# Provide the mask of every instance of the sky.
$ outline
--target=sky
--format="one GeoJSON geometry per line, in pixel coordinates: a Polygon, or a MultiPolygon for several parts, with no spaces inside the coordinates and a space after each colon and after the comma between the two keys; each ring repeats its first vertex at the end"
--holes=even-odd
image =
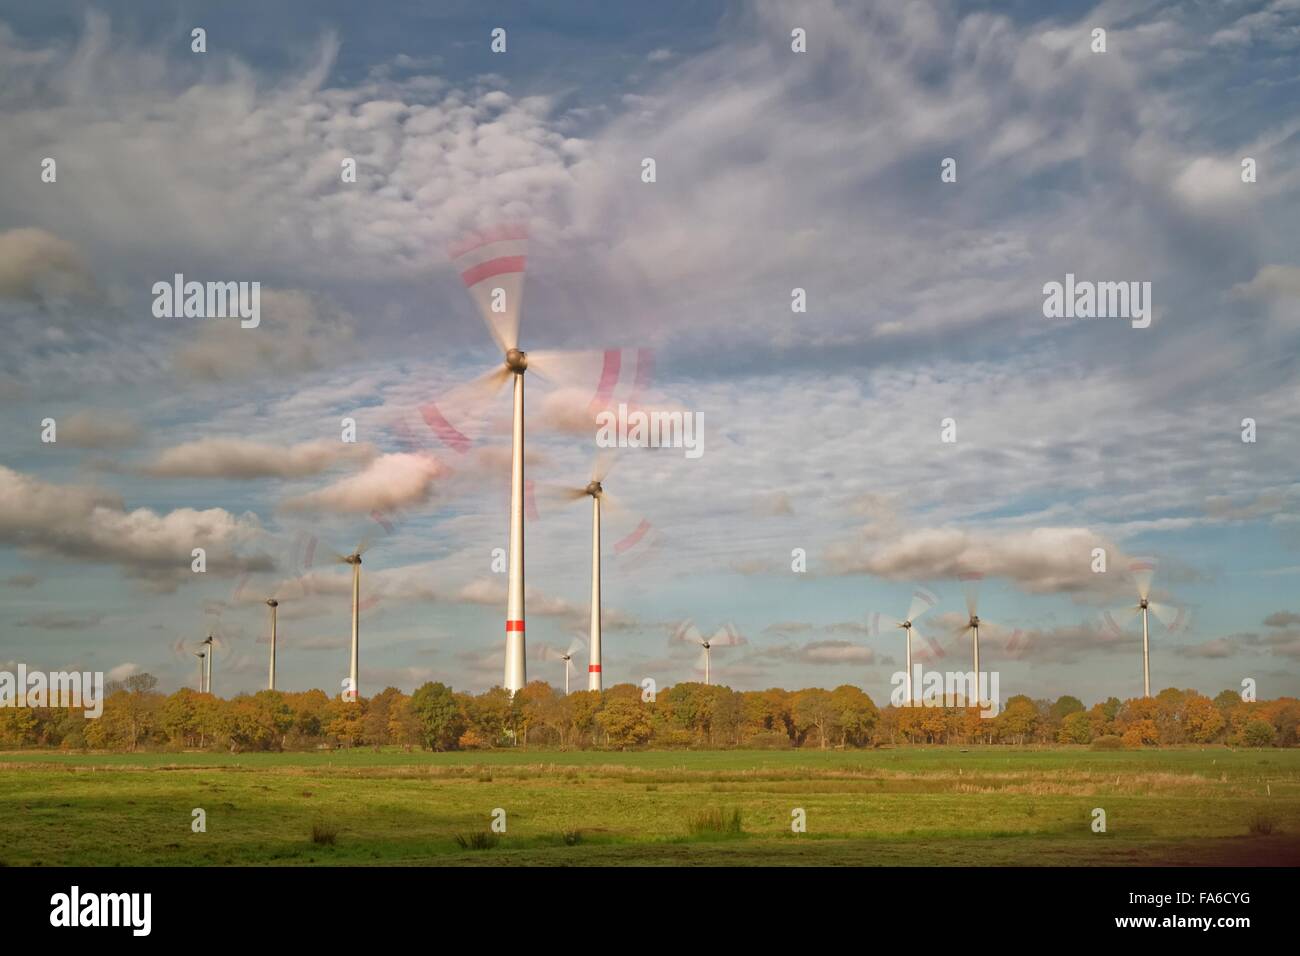
{"type": "Polygon", "coordinates": [[[700,680],[698,649],[672,638],[686,620],[708,635],[730,624],[746,641],[713,651],[712,679],[739,689],[857,684],[882,704],[903,661],[902,619],[919,587],[938,599],[917,624],[927,668],[968,668],[965,590],[978,574],[982,667],[999,671],[1002,696],[1125,698],[1142,693],[1140,629],[1106,624],[1105,610],[1137,603],[1135,563],[1154,562],[1150,597],[1172,609],[1173,629],[1151,618],[1152,684],[1216,692],[1254,679],[1261,698],[1300,693],[1300,377],[1300,3],[709,3],[388,3],[380,14],[356,3],[0,3],[0,666],[154,673],[165,691],[196,681],[198,642],[216,633],[215,689],[223,695],[266,685],[269,596],[279,598],[279,688],[339,690],[349,664],[349,569],[330,560],[364,541],[361,694],[437,680],[477,693],[503,680],[505,584],[492,552],[507,545],[510,399],[465,387],[502,360],[452,264],[451,243],[504,222],[529,226],[520,345],[569,353],[549,380],[527,373],[527,468],[537,509],[527,524],[528,676],[563,684],[563,665],[541,649],[566,649],[588,622],[591,513],[553,490],[586,484],[597,456],[587,408],[609,349],[622,361],[615,397],[700,416],[704,449],[619,449],[609,456],[603,562],[605,683],[700,680]],[[192,280],[261,283],[261,320],[155,317],[153,286],[179,273],[192,280]],[[1152,321],[1045,317],[1045,283],[1150,282],[1152,321]],[[434,401],[467,439],[448,444],[417,412],[434,401]]]}

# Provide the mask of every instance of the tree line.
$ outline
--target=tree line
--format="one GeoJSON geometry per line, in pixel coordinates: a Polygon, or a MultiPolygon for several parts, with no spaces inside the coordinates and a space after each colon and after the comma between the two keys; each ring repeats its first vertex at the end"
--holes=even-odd
{"type": "Polygon", "coordinates": [[[857,748],[919,744],[1080,744],[1100,749],[1215,744],[1254,747],[1296,747],[1300,700],[1245,701],[1237,691],[1225,690],[1212,699],[1193,690],[1166,689],[1153,698],[1107,699],[1087,707],[1075,696],[1039,701],[1023,695],[1011,697],[996,717],[982,718],[980,710],[957,701],[944,706],[881,707],[853,684],[824,689],[740,691],[692,682],[677,684],[651,697],[632,683],[566,695],[542,681],[530,683],[513,697],[500,686],[479,694],[459,693],[441,683],[428,682],[408,695],[393,687],[354,703],[314,690],[299,692],[262,691],[226,699],[184,688],[168,696],[158,692],[156,678],[144,673],[107,685],[102,717],[88,720],[78,708],[0,708],[0,747],[108,750],[200,749],[242,752],[395,745],[441,751],[525,747],[614,749],[733,748],[857,748]]]}

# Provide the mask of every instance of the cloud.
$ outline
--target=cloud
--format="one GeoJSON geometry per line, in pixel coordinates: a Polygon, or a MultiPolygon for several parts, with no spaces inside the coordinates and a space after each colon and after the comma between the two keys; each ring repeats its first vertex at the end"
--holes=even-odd
{"type": "Polygon", "coordinates": [[[141,427],[121,413],[112,413],[96,410],[87,410],[77,412],[57,424],[57,444],[65,444],[73,447],[93,449],[118,449],[130,447],[138,443],[141,436],[141,427]]]}
{"type": "Polygon", "coordinates": [[[95,284],[79,253],[73,244],[39,228],[19,228],[0,232],[0,297],[35,303],[57,300],[88,299],[96,294],[95,284]]]}
{"type": "Polygon", "coordinates": [[[1101,589],[1109,585],[1109,579],[1092,571],[1092,549],[1099,547],[1107,548],[1108,564],[1121,568],[1125,559],[1118,549],[1087,528],[1041,527],[1026,531],[988,533],[947,527],[912,530],[892,540],[874,541],[868,546],[839,543],[828,548],[827,559],[838,573],[868,573],[892,580],[937,580],[970,573],[1003,578],[1032,593],[1069,593],[1101,589]]]}
{"type": "Polygon", "coordinates": [[[799,664],[826,665],[859,664],[870,665],[876,662],[876,654],[873,648],[843,640],[821,640],[795,646],[764,647],[757,650],[753,656],[761,660],[775,660],[799,664]]]}
{"type": "Polygon", "coordinates": [[[324,511],[367,514],[373,511],[384,512],[425,503],[430,498],[436,480],[444,474],[444,467],[431,456],[423,454],[394,453],[383,455],[373,460],[360,473],[344,478],[315,492],[288,499],[282,506],[285,511],[316,512],[324,511]]]}
{"type": "Polygon", "coordinates": [[[177,349],[173,357],[176,375],[180,378],[205,382],[223,382],[258,377],[290,377],[325,367],[341,359],[353,337],[350,319],[339,310],[321,306],[310,294],[295,290],[263,290],[261,296],[261,321],[256,328],[243,328],[235,321],[181,319],[172,321],[203,321],[195,340],[177,349]]]}
{"type": "Polygon", "coordinates": [[[31,627],[46,630],[84,630],[99,624],[104,616],[98,614],[86,615],[82,616],[57,612],[44,612],[16,622],[18,627],[31,627]]]}
{"type": "Polygon", "coordinates": [[[362,462],[372,460],[378,452],[370,444],[352,444],[330,439],[319,439],[288,446],[235,438],[203,438],[164,450],[152,462],[141,469],[145,474],[156,477],[175,477],[248,479],[268,477],[295,478],[317,475],[340,463],[362,462]]]}
{"type": "Polygon", "coordinates": [[[1300,328],[1300,266],[1271,264],[1262,266],[1250,280],[1232,287],[1231,294],[1235,297],[1261,305],[1277,325],[1287,328],[1300,328]]]}
{"type": "Polygon", "coordinates": [[[91,486],[57,485],[0,466],[0,541],[72,560],[116,564],[132,577],[143,578],[162,588],[174,588],[179,581],[195,577],[191,569],[191,550],[202,546],[206,551],[207,573],[222,576],[267,569],[273,565],[265,554],[240,555],[240,548],[257,544],[262,530],[254,516],[236,516],[220,508],[200,510],[182,508],[161,514],[142,507],[127,512],[120,496],[91,486]]]}
{"type": "Polygon", "coordinates": [[[1269,627],[1280,628],[1291,627],[1289,626],[1300,625],[1300,614],[1288,611],[1279,611],[1269,614],[1262,622],[1269,627]]]}
{"type": "Polygon", "coordinates": [[[28,573],[22,573],[8,577],[5,582],[7,586],[19,588],[29,588],[33,587],[40,581],[36,575],[28,573]]]}

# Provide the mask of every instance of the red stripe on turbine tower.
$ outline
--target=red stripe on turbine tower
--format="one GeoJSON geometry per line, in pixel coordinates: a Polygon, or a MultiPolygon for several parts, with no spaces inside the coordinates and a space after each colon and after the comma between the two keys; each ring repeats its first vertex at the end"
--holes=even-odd
{"type": "Polygon", "coordinates": [[[467,288],[471,287],[484,280],[499,275],[506,274],[521,273],[525,271],[526,256],[506,256],[485,261],[469,268],[461,273],[462,281],[467,288]]]}
{"type": "Polygon", "coordinates": [[[506,632],[517,631],[523,632],[525,629],[523,620],[506,620],[506,632]]]}
{"type": "Polygon", "coordinates": [[[601,673],[601,664],[589,664],[589,673],[601,673]]]}

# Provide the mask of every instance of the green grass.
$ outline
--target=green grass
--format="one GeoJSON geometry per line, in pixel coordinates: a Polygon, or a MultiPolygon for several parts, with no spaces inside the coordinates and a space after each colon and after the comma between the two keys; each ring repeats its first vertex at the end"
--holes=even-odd
{"type": "Polygon", "coordinates": [[[532,751],[443,754],[361,750],[276,755],[0,753],[0,865],[308,865],[359,864],[408,865],[628,864],[643,865],[1114,865],[1119,864],[1300,865],[1300,751],[1204,749],[1102,752],[1085,749],[935,748],[868,751],[763,751],[613,753],[532,751]],[[489,831],[495,808],[506,810],[507,829],[488,853],[462,849],[456,837],[489,831]],[[206,810],[207,833],[191,833],[191,810],[206,810]],[[1108,833],[1091,832],[1094,807],[1106,810],[1108,833]],[[790,832],[791,811],[806,811],[807,833],[790,832]],[[334,842],[313,841],[313,833],[332,833],[334,842]]]}

